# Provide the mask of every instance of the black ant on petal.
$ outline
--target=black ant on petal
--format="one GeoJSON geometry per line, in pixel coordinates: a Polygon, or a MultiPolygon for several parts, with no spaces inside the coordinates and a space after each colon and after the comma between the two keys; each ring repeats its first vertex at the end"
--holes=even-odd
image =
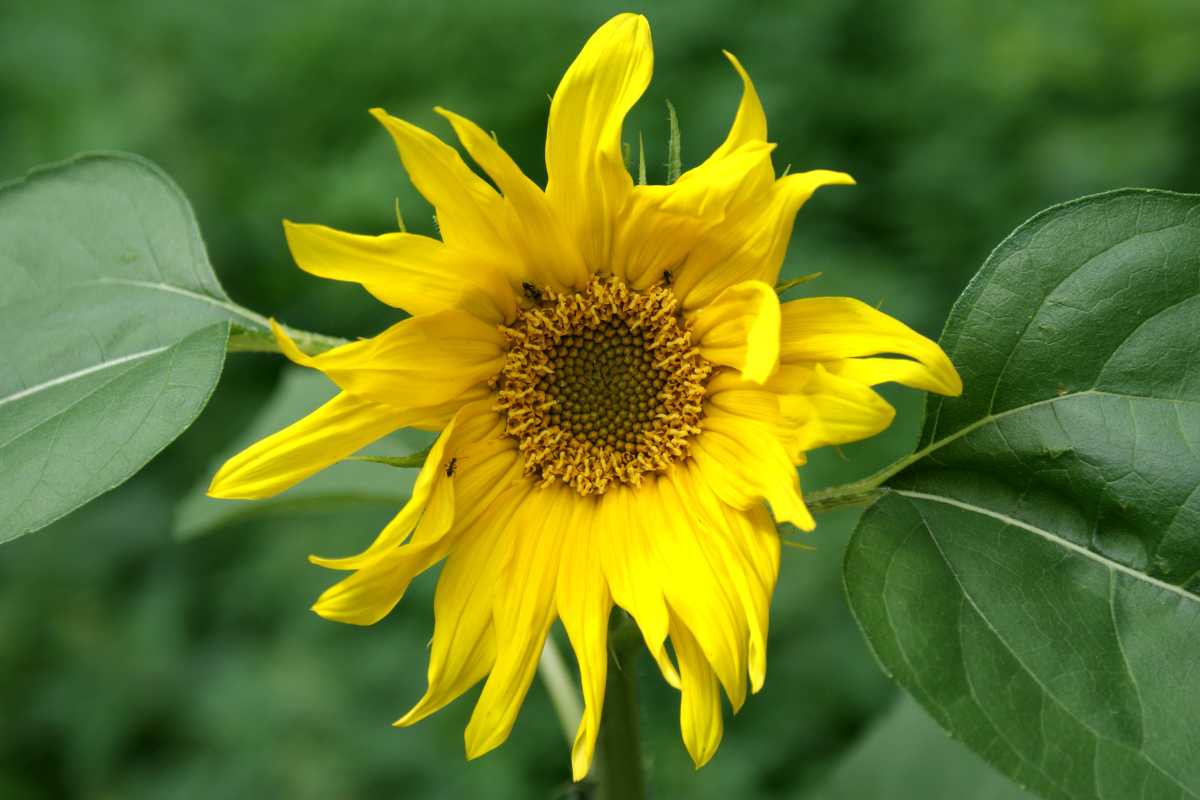
{"type": "Polygon", "coordinates": [[[535,303],[540,303],[543,298],[543,293],[535,284],[529,281],[524,281],[522,284],[522,288],[525,296],[535,303]]]}

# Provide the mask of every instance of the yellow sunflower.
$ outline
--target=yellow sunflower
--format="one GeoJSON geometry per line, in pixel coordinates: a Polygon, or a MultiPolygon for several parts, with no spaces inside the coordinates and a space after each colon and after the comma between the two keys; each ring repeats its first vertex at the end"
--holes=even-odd
{"type": "Polygon", "coordinates": [[[571,753],[574,776],[587,775],[597,737],[606,682],[608,623],[614,603],[633,617],[665,680],[681,691],[681,735],[697,767],[711,759],[722,735],[721,686],[735,712],[765,677],[769,605],[779,566],[778,522],[813,529],[796,474],[809,449],[867,438],[889,426],[895,411],[870,387],[891,381],[952,396],[962,390],[956,370],[936,344],[861,302],[845,298],[812,298],[780,303],[774,288],[798,208],[822,185],[854,183],[846,173],[818,170],[776,178],[761,103],[741,63],[725,54],[743,81],[743,96],[727,138],[708,159],[669,185],[634,185],[622,157],[622,122],[651,79],[652,51],[648,22],[625,13],[604,24],[587,42],[552,96],[546,143],[547,187],[543,190],[474,122],[439,108],[490,184],[470,169],[457,151],[426,131],[376,109],[416,187],[435,207],[441,240],[403,232],[361,237],[320,226],[284,223],[290,248],[299,267],[317,276],[360,283],[375,297],[412,315],[376,336],[310,357],[276,327],[279,346],[293,361],[322,371],[343,391],[324,407],[230,459],[215,476],[209,494],[224,498],[269,498],[402,426],[440,431],[406,505],[363,553],[345,558],[312,558],[316,564],[352,573],[322,594],[313,609],[327,619],[366,625],[389,614],[415,576],[445,559],[437,585],[427,693],[396,725],[412,725],[487,678],[466,731],[466,754],[472,759],[502,744],[512,728],[553,622],[561,620],[578,661],[585,709],[571,753]]]}

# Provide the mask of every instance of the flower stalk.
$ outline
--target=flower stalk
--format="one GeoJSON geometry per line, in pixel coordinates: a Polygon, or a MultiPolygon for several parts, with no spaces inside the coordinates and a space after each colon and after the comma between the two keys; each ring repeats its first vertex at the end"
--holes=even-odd
{"type": "Polygon", "coordinates": [[[618,612],[618,620],[611,630],[608,657],[607,681],[600,735],[600,800],[645,800],[646,794],[641,744],[637,680],[637,665],[643,645],[635,625],[624,612],[618,612]]]}

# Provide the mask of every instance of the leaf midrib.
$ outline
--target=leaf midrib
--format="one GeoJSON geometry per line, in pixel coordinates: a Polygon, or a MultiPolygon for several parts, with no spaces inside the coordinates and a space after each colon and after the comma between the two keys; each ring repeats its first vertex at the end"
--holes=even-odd
{"type": "Polygon", "coordinates": [[[83,281],[73,282],[65,286],[37,295],[25,295],[6,303],[0,303],[0,309],[66,290],[71,290],[100,285],[120,285],[180,295],[190,299],[220,308],[246,320],[253,322],[255,326],[268,331],[270,326],[266,318],[231,301],[161,282],[114,278],[96,278],[83,281]]]}
{"type": "Polygon", "coordinates": [[[1122,573],[1193,602],[1200,602],[1200,596],[1189,591],[1180,586],[1163,581],[1111,559],[1049,531],[997,511],[953,498],[905,489],[888,488],[887,491],[906,497],[949,505],[971,513],[987,516],[1008,525],[1019,528],[1039,536],[1056,545],[1092,560],[1108,568],[1122,573]]]}
{"type": "MultiPolygon", "coordinates": [[[[1048,698],[1096,737],[1127,748],[1137,753],[1188,796],[1194,798],[1199,797],[1171,772],[1159,765],[1145,750],[1144,740],[1135,748],[1103,735],[1088,722],[1075,714],[1044,684],[1038,674],[1028,666],[1017,652],[1001,634],[978,605],[953,567],[951,561],[933,534],[933,529],[917,509],[922,525],[929,533],[934,545],[968,603],[992,633],[1048,698]]],[[[1063,545],[1109,568],[1140,579],[1194,601],[1200,598],[1187,592],[1181,588],[1158,580],[1106,558],[1101,555],[1037,527],[1000,513],[950,498],[915,491],[890,489],[895,493],[909,498],[943,503],[974,513],[979,513],[1039,535],[1054,543],[1063,545]]],[[[1128,673],[1137,692],[1136,681],[1126,659],[1118,631],[1116,638],[1128,673]]],[[[994,723],[981,704],[977,704],[994,728],[994,723]]],[[[1018,756],[1028,762],[1018,749],[1018,756]]],[[[1112,590],[1110,577],[1110,604],[1112,590]]]]}
{"type": "Polygon", "coordinates": [[[165,345],[129,354],[55,377],[34,386],[25,388],[0,398],[0,406],[20,400],[85,376],[118,366],[150,357],[168,350],[172,345],[165,345]]]}

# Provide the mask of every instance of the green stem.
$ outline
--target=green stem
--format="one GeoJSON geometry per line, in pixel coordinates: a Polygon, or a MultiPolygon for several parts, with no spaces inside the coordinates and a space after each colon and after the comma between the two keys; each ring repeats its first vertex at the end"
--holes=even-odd
{"type": "MultiPolygon", "coordinates": [[[[269,329],[249,328],[235,323],[231,330],[227,348],[228,352],[281,352],[275,337],[269,329]]],[[[310,355],[315,355],[347,343],[346,339],[296,329],[286,326],[281,326],[302,351],[310,355]]]]}
{"type": "Polygon", "coordinates": [[[838,508],[861,505],[868,505],[883,494],[884,489],[873,487],[866,488],[859,490],[856,483],[832,487],[811,493],[805,497],[805,503],[811,513],[815,514],[830,511],[838,508]]]}
{"type": "Polygon", "coordinates": [[[887,490],[882,484],[911,465],[963,435],[965,431],[958,431],[954,435],[932,442],[924,448],[898,460],[867,477],[854,482],[826,488],[805,495],[805,503],[813,513],[826,511],[841,507],[867,504],[874,501],[887,490]]]}
{"type": "Polygon", "coordinates": [[[639,727],[639,711],[637,685],[637,665],[642,643],[635,626],[621,611],[620,620],[611,632],[607,681],[600,738],[600,800],[645,800],[646,795],[639,727]]]}

